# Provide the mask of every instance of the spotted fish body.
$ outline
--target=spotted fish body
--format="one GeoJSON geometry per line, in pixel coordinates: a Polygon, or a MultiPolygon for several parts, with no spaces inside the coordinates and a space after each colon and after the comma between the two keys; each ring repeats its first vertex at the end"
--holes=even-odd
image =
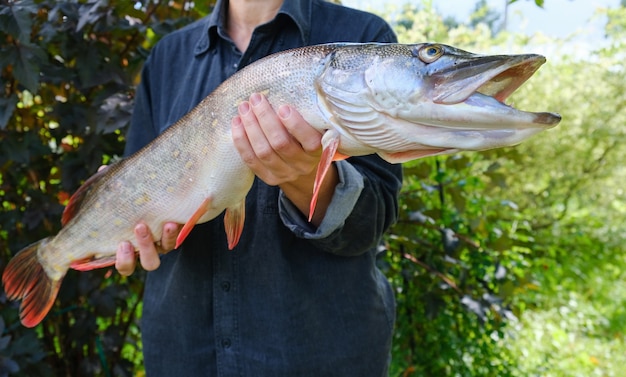
{"type": "Polygon", "coordinates": [[[3,283],[9,299],[22,299],[21,320],[25,326],[33,327],[43,319],[53,304],[61,282],[68,269],[88,270],[114,264],[116,249],[120,242],[134,239],[133,228],[139,221],[147,224],[155,239],[160,239],[163,224],[170,221],[184,224],[182,239],[195,224],[211,220],[226,210],[225,222],[230,249],[235,246],[242,231],[245,214],[245,198],[253,182],[254,175],[243,162],[233,144],[230,125],[240,103],[247,100],[252,93],[263,93],[274,107],[289,103],[315,128],[322,133],[324,150],[316,184],[323,180],[323,173],[337,153],[347,156],[377,154],[392,163],[463,150],[480,150],[512,145],[560,122],[557,114],[523,112],[506,105],[502,102],[535,72],[545,59],[538,55],[480,56],[440,44],[329,44],[296,49],[269,56],[245,68],[226,81],[185,116],[140,151],[90,178],[73,197],[65,212],[61,231],[20,251],[4,270],[3,283]]]}

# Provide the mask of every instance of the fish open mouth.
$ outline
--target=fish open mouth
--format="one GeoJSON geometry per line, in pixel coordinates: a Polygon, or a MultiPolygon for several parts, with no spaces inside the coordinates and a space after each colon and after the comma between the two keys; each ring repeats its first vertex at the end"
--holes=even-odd
{"type": "Polygon", "coordinates": [[[518,63],[507,68],[508,64],[503,65],[504,70],[499,73],[497,69],[494,75],[482,84],[476,91],[485,95],[490,96],[503,103],[515,91],[530,78],[545,61],[544,57],[537,55],[528,55],[518,63]]]}
{"type": "Polygon", "coordinates": [[[518,110],[506,104],[505,100],[531,77],[545,61],[544,56],[534,54],[485,56],[469,54],[465,56],[453,56],[456,62],[447,69],[433,75],[436,81],[435,90],[433,98],[434,102],[446,105],[461,103],[500,112],[507,112],[513,117],[519,116],[532,117],[532,123],[545,126],[557,125],[562,118],[558,114],[546,112],[535,113],[518,110]]]}
{"type": "Polygon", "coordinates": [[[545,61],[544,57],[537,55],[527,55],[526,58],[492,77],[479,87],[465,102],[467,103],[470,99],[479,106],[483,106],[491,101],[484,97],[480,98],[480,94],[493,99],[497,101],[499,106],[506,106],[515,112],[535,115],[533,123],[546,126],[553,126],[559,123],[561,119],[560,115],[549,112],[539,112],[535,113],[527,112],[516,109],[505,103],[506,99],[530,78],[545,61]]]}
{"type": "Polygon", "coordinates": [[[453,104],[462,102],[476,92],[493,97],[502,102],[530,78],[545,61],[543,56],[534,54],[522,55],[505,55],[487,56],[465,53],[465,55],[451,55],[449,61],[442,62],[445,67],[431,76],[435,79],[433,102],[443,104],[453,104]]]}

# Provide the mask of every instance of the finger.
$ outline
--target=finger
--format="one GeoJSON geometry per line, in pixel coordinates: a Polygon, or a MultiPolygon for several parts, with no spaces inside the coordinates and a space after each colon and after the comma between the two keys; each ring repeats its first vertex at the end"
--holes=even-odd
{"type": "Polygon", "coordinates": [[[253,167],[259,165],[259,162],[256,156],[248,138],[243,122],[240,116],[233,117],[231,124],[231,132],[234,144],[240,155],[245,163],[252,168],[253,167]]]}
{"type": "Polygon", "coordinates": [[[161,244],[162,252],[166,253],[174,249],[178,235],[181,229],[180,224],[175,223],[171,222],[167,222],[163,227],[163,233],[161,239],[161,244]]]}
{"type": "Polygon", "coordinates": [[[116,254],[116,260],[115,267],[120,274],[124,276],[129,276],[134,272],[136,265],[136,257],[135,252],[133,246],[130,242],[121,242],[118,246],[116,254]]]}
{"type": "Polygon", "coordinates": [[[239,105],[239,116],[233,118],[231,129],[235,145],[243,160],[250,169],[260,178],[269,185],[276,185],[285,180],[290,173],[288,164],[275,152],[270,144],[267,140],[263,131],[250,107],[249,103],[245,102],[239,105]]]}
{"type": "MultiPolygon", "coordinates": [[[[280,156],[275,152],[261,124],[263,121],[267,122],[267,119],[271,119],[264,110],[258,110],[262,115],[265,120],[260,119],[252,109],[251,102],[242,102],[238,109],[240,118],[244,127],[244,129],[251,147],[257,159],[261,161],[265,164],[269,164],[274,165],[280,160],[280,156]]],[[[277,127],[274,125],[270,126],[266,124],[265,128],[270,128],[277,127]]],[[[277,116],[275,121],[278,121],[277,116]]]]}
{"type": "Polygon", "coordinates": [[[102,165],[98,168],[98,172],[99,172],[108,168],[110,166],[108,165],[102,165]]]}
{"type": "Polygon", "coordinates": [[[148,271],[156,270],[160,265],[160,259],[155,245],[153,236],[146,224],[140,223],[135,227],[134,232],[136,239],[136,243],[139,250],[139,255],[142,267],[148,271]]]}
{"type": "Polygon", "coordinates": [[[279,108],[277,113],[282,123],[295,140],[297,140],[305,152],[315,155],[320,155],[322,146],[322,134],[307,123],[300,113],[291,108],[291,106],[285,105],[279,106],[279,108]]]}
{"type": "MultiPolygon", "coordinates": [[[[293,156],[301,152],[303,147],[299,144],[284,126],[282,121],[269,102],[265,97],[255,92],[250,98],[251,109],[259,126],[258,129],[263,133],[264,139],[258,141],[265,141],[265,145],[259,144],[260,147],[267,145],[271,148],[272,155],[270,157],[276,156],[288,161],[293,156]]],[[[255,148],[256,153],[263,161],[264,159],[262,154],[263,150],[255,148]]],[[[247,124],[244,118],[244,124],[247,124]]]]}

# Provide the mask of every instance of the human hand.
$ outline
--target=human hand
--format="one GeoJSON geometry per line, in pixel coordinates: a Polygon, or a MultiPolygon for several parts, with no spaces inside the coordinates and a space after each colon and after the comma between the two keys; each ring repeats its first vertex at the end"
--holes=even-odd
{"type": "MultiPolygon", "coordinates": [[[[150,271],[157,269],[160,265],[160,261],[159,254],[164,254],[174,249],[177,237],[181,227],[178,223],[169,222],[164,224],[160,242],[156,243],[152,234],[148,226],[144,223],[137,224],[134,229],[135,238],[137,245],[138,253],[141,264],[144,269],[150,271]]],[[[115,267],[121,275],[128,276],[132,274],[136,267],[137,255],[135,252],[135,246],[129,241],[119,243],[117,250],[115,267]]],[[[99,167],[98,172],[108,168],[108,165],[103,165],[99,167]]]]}
{"type": "Polygon", "coordinates": [[[296,181],[302,177],[314,174],[321,155],[322,135],[307,123],[296,110],[287,105],[280,106],[276,112],[264,96],[256,93],[251,95],[249,101],[244,102],[239,105],[239,115],[233,118],[232,125],[232,134],[235,145],[243,160],[258,177],[269,185],[278,185],[288,182],[296,181]]]}
{"type": "Polygon", "coordinates": [[[261,180],[270,185],[278,185],[287,197],[306,217],[310,217],[313,225],[319,225],[325,214],[338,180],[338,174],[334,163],[321,184],[313,218],[309,215],[315,177],[322,152],[322,134],[306,122],[300,113],[288,105],[280,106],[276,112],[263,95],[255,93],[250,96],[249,100],[240,104],[238,109],[239,115],[233,118],[231,127],[234,144],[245,163],[261,180]]]}
{"type": "MultiPolygon", "coordinates": [[[[141,222],[135,226],[134,230],[136,245],[142,267],[148,271],[156,270],[160,265],[160,261],[159,254],[164,254],[174,249],[177,237],[181,227],[179,224],[169,222],[164,224],[161,239],[159,243],[155,242],[154,238],[149,228],[145,223],[141,222]]],[[[132,274],[136,268],[137,256],[135,252],[135,246],[129,241],[119,243],[117,250],[115,267],[121,275],[128,276],[132,274]]]]}

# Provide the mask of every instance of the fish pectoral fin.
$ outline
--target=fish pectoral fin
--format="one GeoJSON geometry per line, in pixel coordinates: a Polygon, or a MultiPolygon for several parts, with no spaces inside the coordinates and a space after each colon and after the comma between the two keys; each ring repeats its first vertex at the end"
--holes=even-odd
{"type": "Polygon", "coordinates": [[[322,139],[323,149],[321,158],[318,165],[313,189],[313,193],[310,204],[308,219],[309,223],[312,219],[314,213],[322,183],[333,161],[342,159],[343,155],[337,153],[340,141],[340,136],[335,130],[327,130],[322,139]]]}
{"type": "Polygon", "coordinates": [[[212,197],[207,197],[201,204],[198,208],[190,218],[184,225],[177,237],[175,248],[179,248],[191,231],[196,224],[206,213],[210,207],[212,201],[212,197]]]}
{"type": "Polygon", "coordinates": [[[378,154],[381,158],[390,163],[402,163],[413,160],[430,156],[453,153],[457,151],[456,149],[442,148],[434,148],[432,149],[422,149],[410,151],[391,153],[379,152],[378,154]]]}
{"type": "Polygon", "coordinates": [[[103,268],[115,265],[116,261],[116,255],[109,256],[100,258],[87,258],[80,260],[73,261],[70,265],[70,269],[71,268],[78,271],[88,271],[96,269],[103,268]]]}
{"type": "Polygon", "coordinates": [[[228,243],[228,247],[231,251],[238,243],[243,230],[245,219],[245,198],[236,206],[227,208],[225,214],[224,218],[224,222],[228,243]]]}
{"type": "Polygon", "coordinates": [[[99,171],[86,180],[69,199],[68,203],[63,212],[61,222],[63,226],[71,220],[77,214],[81,207],[83,201],[91,190],[95,185],[105,174],[108,168],[99,171]]]}

